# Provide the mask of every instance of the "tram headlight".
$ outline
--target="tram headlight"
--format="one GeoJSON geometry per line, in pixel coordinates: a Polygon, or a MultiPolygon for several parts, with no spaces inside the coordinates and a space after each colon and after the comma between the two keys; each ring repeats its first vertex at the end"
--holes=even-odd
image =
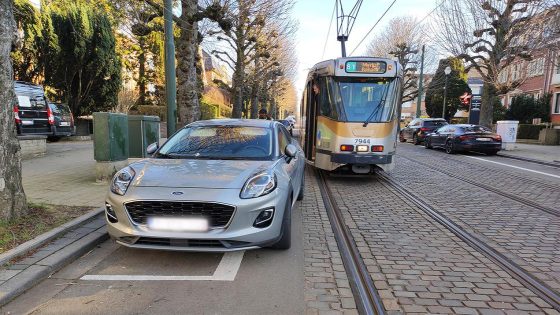
{"type": "Polygon", "coordinates": [[[241,191],[240,198],[245,199],[255,198],[266,195],[272,192],[277,186],[277,179],[275,174],[271,171],[264,171],[254,175],[248,179],[241,191]]]}

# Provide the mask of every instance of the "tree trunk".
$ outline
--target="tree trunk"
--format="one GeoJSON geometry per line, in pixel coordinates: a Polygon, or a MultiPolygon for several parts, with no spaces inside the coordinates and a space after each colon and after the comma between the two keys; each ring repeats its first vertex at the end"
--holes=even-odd
{"type": "Polygon", "coordinates": [[[137,101],[137,105],[146,105],[146,82],[147,82],[145,65],[146,63],[146,51],[147,49],[144,36],[140,36],[139,41],[140,53],[138,57],[139,66],[138,71],[138,79],[139,97],[137,101]]]}
{"type": "Polygon", "coordinates": [[[197,1],[193,0],[184,0],[182,3],[182,10],[183,14],[182,19],[180,36],[176,43],[177,53],[177,103],[179,118],[179,124],[184,125],[199,120],[201,114],[200,110],[198,78],[196,68],[196,64],[199,44],[198,41],[198,29],[197,22],[193,20],[193,13],[197,12],[197,1]]]}
{"type": "Polygon", "coordinates": [[[22,187],[21,166],[21,155],[19,143],[16,137],[16,131],[14,120],[13,105],[15,101],[12,64],[10,54],[12,43],[16,39],[15,24],[13,13],[13,0],[0,0],[0,146],[2,149],[0,151],[0,217],[4,219],[10,219],[18,216],[24,213],[26,209],[26,198],[22,187]]]}
{"type": "Polygon", "coordinates": [[[494,101],[496,97],[496,90],[495,86],[491,83],[485,82],[483,86],[481,105],[480,117],[479,124],[484,126],[491,127],[493,122],[493,109],[494,101]]]}
{"type": "Polygon", "coordinates": [[[239,53],[238,55],[238,60],[236,63],[236,67],[233,76],[232,84],[233,86],[233,103],[232,118],[241,118],[242,116],[243,105],[244,77],[244,68],[241,64],[243,59],[239,59],[239,53]]]}

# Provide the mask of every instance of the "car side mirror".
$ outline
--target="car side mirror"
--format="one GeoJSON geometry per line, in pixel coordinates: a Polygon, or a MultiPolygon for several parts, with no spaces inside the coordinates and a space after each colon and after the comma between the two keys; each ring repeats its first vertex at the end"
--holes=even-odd
{"type": "Polygon", "coordinates": [[[147,147],[146,152],[147,154],[151,155],[156,152],[159,147],[159,144],[156,142],[151,144],[147,147]]]}
{"type": "Polygon", "coordinates": [[[285,149],[284,152],[288,159],[287,162],[289,163],[291,160],[292,159],[296,157],[297,152],[297,148],[296,146],[292,144],[288,144],[285,149]]]}

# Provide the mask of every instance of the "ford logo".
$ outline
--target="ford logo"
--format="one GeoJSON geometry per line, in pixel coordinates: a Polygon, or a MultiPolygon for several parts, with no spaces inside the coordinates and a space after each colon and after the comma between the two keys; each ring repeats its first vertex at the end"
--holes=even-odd
{"type": "Polygon", "coordinates": [[[177,191],[171,193],[174,195],[183,195],[183,192],[177,191]]]}

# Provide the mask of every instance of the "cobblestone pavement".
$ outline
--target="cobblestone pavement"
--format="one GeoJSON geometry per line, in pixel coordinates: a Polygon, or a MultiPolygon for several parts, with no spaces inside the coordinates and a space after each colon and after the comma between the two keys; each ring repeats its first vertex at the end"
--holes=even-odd
{"type": "MultiPolygon", "coordinates": [[[[408,189],[422,196],[436,209],[481,239],[556,290],[560,290],[560,217],[536,209],[454,178],[404,158],[397,158],[398,165],[390,176],[408,189]]],[[[478,169],[476,165],[460,165],[464,162],[457,162],[458,157],[450,158],[440,152],[426,152],[422,147],[415,147],[398,151],[412,158],[418,158],[425,162],[444,169],[453,169],[456,174],[467,177],[477,178],[486,183],[488,170],[478,169]]],[[[512,176],[507,172],[494,172],[490,175],[495,178],[491,183],[518,195],[527,196],[522,191],[523,180],[512,176]]],[[[537,195],[540,189],[527,184],[524,189],[537,195]]],[[[557,200],[558,190],[555,197],[550,191],[551,198],[557,200]]],[[[544,198],[547,194],[541,194],[539,198],[544,198]]],[[[558,202],[553,208],[558,209],[558,202]]],[[[533,201],[541,200],[534,197],[533,201]]]]}
{"type": "Polygon", "coordinates": [[[471,180],[475,180],[498,189],[507,193],[512,194],[554,209],[557,209],[560,202],[560,195],[558,192],[558,186],[560,186],[560,180],[556,180],[552,178],[545,180],[525,171],[514,169],[509,169],[506,171],[488,166],[484,166],[478,163],[473,163],[460,155],[449,155],[437,150],[427,150],[421,147],[408,145],[399,145],[399,156],[403,156],[407,158],[419,161],[430,166],[471,180]]]}
{"type": "Polygon", "coordinates": [[[47,144],[47,154],[42,157],[24,160],[22,164],[23,176],[23,186],[26,194],[30,201],[38,203],[47,203],[56,205],[85,206],[97,207],[102,206],[108,187],[108,183],[97,183],[95,179],[95,161],[93,157],[93,141],[88,141],[78,142],[60,142],[47,144]]]}
{"type": "Polygon", "coordinates": [[[329,178],[329,184],[354,238],[389,314],[424,314],[428,313],[451,314],[560,314],[494,263],[476,251],[430,218],[405,199],[373,178],[329,178]]]}
{"type": "Polygon", "coordinates": [[[323,204],[321,194],[314,174],[308,166],[306,173],[306,186],[305,197],[301,205],[303,221],[304,241],[305,300],[307,305],[307,314],[358,314],[348,280],[325,208],[323,204]]]}

